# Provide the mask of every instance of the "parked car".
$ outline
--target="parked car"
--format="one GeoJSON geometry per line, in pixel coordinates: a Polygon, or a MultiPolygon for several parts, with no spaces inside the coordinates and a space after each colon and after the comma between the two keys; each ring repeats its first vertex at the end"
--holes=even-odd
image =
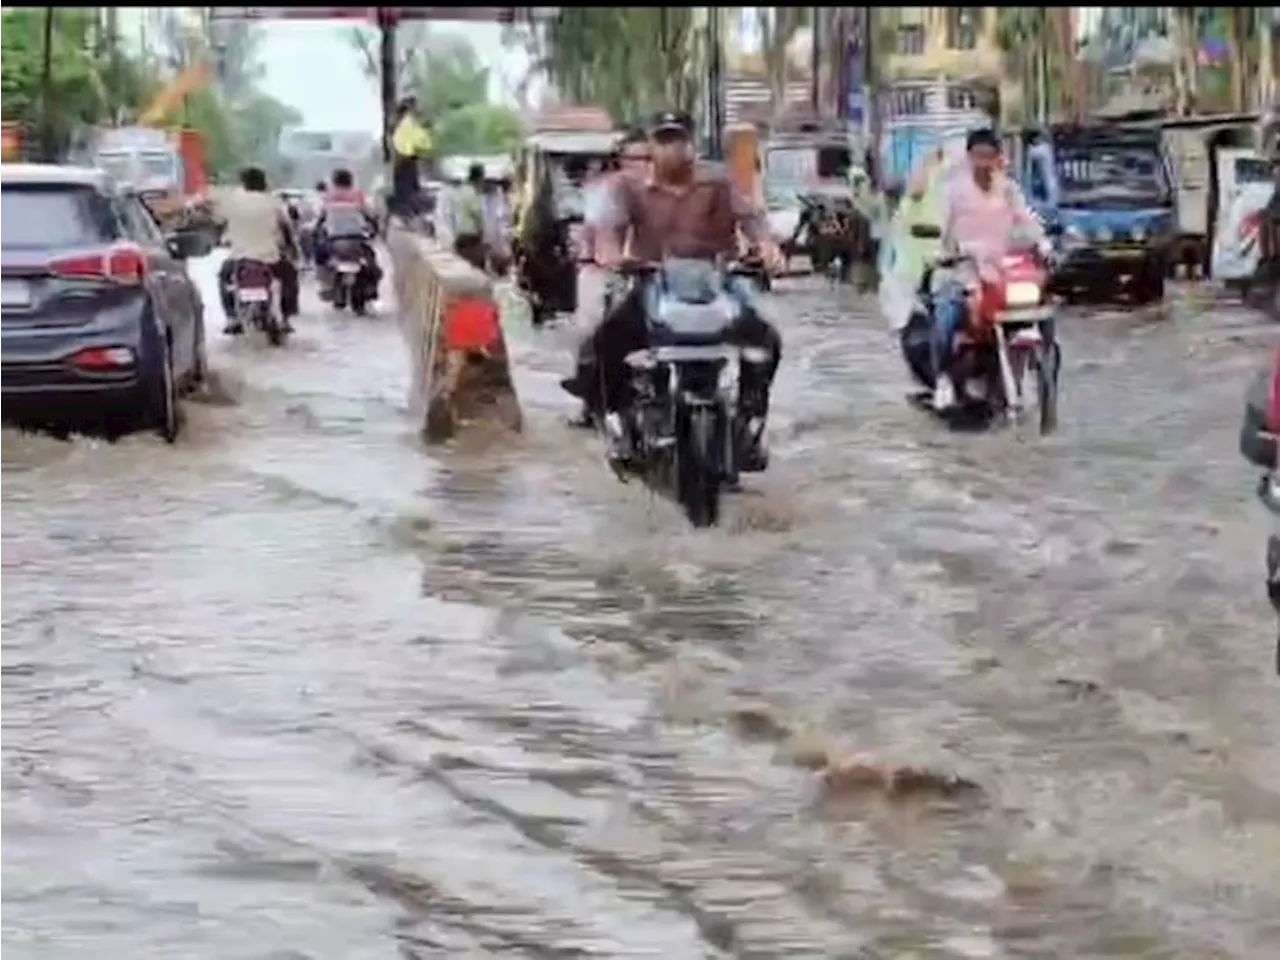
{"type": "Polygon", "coordinates": [[[203,303],[183,261],[207,251],[208,237],[196,231],[166,235],[135,192],[117,185],[105,172],[91,168],[30,164],[0,166],[0,344],[2,351],[0,386],[5,420],[61,427],[98,422],[115,432],[122,420],[157,431],[168,443],[176,440],[182,425],[179,396],[201,382],[206,370],[203,303]]]}

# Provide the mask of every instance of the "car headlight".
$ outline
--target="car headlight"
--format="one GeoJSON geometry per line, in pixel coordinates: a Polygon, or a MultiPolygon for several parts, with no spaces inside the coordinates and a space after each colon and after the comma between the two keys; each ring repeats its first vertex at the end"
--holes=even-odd
{"type": "Polygon", "coordinates": [[[1113,233],[1108,227],[1100,227],[1096,233],[1095,238],[1098,242],[1107,243],[1113,239],[1113,233]]]}
{"type": "Polygon", "coordinates": [[[1008,307],[1019,307],[1036,306],[1040,304],[1042,297],[1042,291],[1039,284],[1029,281],[1017,281],[1007,284],[1005,299],[1008,307]]]}
{"type": "Polygon", "coordinates": [[[1141,226],[1135,226],[1130,233],[1133,241],[1140,243],[1146,239],[1147,235],[1146,229],[1141,226]]]}
{"type": "Polygon", "coordinates": [[[1064,236],[1071,241],[1082,241],[1086,238],[1083,232],[1079,227],[1072,225],[1065,226],[1064,236]]]}

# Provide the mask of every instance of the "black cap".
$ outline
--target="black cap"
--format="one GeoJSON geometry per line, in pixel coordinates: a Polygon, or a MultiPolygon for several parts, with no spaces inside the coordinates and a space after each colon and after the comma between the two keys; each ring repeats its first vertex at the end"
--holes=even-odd
{"type": "Polygon", "coordinates": [[[681,111],[659,111],[652,119],[649,125],[649,132],[651,136],[666,132],[683,134],[691,137],[693,129],[693,121],[689,114],[681,111]]]}

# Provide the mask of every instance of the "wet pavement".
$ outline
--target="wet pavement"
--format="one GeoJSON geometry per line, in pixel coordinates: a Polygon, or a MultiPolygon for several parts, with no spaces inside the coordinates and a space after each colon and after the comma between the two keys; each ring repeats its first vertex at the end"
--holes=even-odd
{"type": "Polygon", "coordinates": [[[189,404],[188,434],[172,449],[142,435],[114,444],[3,433],[4,943],[16,958],[81,958],[753,957],[1264,958],[1280,952],[1280,750],[1275,733],[1274,629],[1260,581],[1265,521],[1235,446],[1243,387],[1275,337],[1241,310],[1178,299],[1167,312],[1094,311],[1066,319],[1061,432],[949,436],[903,402],[905,378],[871,302],[797,279],[774,301],[788,347],[776,395],[772,469],[732,503],[724,529],[695,533],[672,506],[611,477],[593,438],[564,428],[568,332],[510,332],[528,432],[511,447],[469,437],[455,450],[424,452],[410,434],[402,346],[393,321],[311,311],[285,351],[237,340],[213,354],[229,404],[189,404]]]}

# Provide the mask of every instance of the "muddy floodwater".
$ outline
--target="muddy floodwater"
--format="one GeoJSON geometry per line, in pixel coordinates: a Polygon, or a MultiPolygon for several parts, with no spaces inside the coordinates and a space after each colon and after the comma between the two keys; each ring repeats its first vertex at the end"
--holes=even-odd
{"type": "Polygon", "coordinates": [[[572,407],[558,389],[573,338],[513,323],[510,334],[528,432],[514,445],[469,437],[456,449],[423,451],[409,431],[403,347],[390,312],[359,320],[311,306],[286,350],[220,341],[213,350],[224,402],[190,404],[188,434],[172,449],[142,435],[114,444],[3,433],[3,943],[17,959],[364,960],[441,957],[1188,958],[1280,957],[1280,761],[1272,620],[1260,583],[1265,520],[1235,446],[1244,385],[1274,343],[1274,331],[1241,310],[1179,296],[1166,312],[1090,311],[1067,317],[1061,432],[947,435],[903,402],[905,378],[871,302],[796,279],[772,299],[788,347],[774,401],[773,466],[730,503],[724,529],[694,532],[672,506],[610,475],[594,439],[563,426],[572,407]]]}

